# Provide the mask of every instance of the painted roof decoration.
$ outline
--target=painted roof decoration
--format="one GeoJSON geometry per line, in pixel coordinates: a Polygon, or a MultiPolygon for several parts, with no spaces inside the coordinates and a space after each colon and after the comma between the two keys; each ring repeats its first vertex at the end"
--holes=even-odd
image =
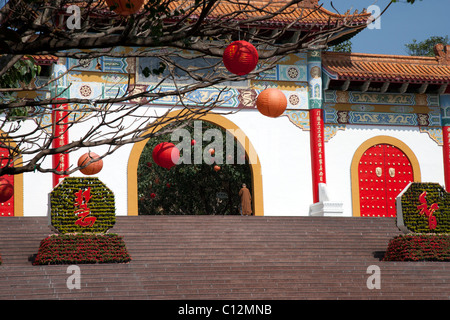
{"type": "Polygon", "coordinates": [[[435,48],[436,57],[407,56],[355,53],[349,53],[327,52],[323,54],[323,66],[330,78],[329,89],[349,90],[349,82],[360,82],[360,86],[364,87],[363,81],[366,87],[359,91],[366,91],[372,86],[379,84],[378,91],[382,92],[388,92],[388,85],[395,86],[395,84],[400,85],[394,89],[401,93],[407,92],[424,93],[448,93],[450,88],[446,85],[450,82],[450,46],[437,45],[435,48]]]}

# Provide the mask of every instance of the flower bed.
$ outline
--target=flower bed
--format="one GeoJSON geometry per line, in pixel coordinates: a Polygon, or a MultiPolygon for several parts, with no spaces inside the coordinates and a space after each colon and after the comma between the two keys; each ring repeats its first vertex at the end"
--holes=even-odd
{"type": "Polygon", "coordinates": [[[383,261],[450,261],[450,234],[415,234],[413,235],[400,235],[390,240],[387,250],[383,259],[383,261]]]}
{"type": "Polygon", "coordinates": [[[115,234],[64,234],[60,235],[52,235],[42,240],[36,257],[33,263],[35,265],[60,264],[106,263],[123,263],[131,260],[122,237],[115,234]]]}

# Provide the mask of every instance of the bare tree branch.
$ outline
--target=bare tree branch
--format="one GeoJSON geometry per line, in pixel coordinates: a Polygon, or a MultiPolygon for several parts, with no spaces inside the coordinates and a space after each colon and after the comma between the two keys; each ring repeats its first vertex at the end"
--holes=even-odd
{"type": "Polygon", "coordinates": [[[329,41],[337,39],[342,33],[354,32],[365,27],[369,14],[334,16],[320,25],[307,27],[301,23],[323,11],[320,6],[307,9],[302,8],[302,0],[281,1],[219,0],[181,1],[177,0],[154,0],[145,5],[142,11],[130,17],[123,17],[110,11],[102,1],[92,0],[33,0],[10,0],[0,11],[0,78],[24,55],[53,55],[62,59],[79,59],[80,63],[35,85],[0,88],[0,128],[4,133],[0,134],[0,145],[9,151],[8,164],[0,168],[0,174],[18,174],[34,171],[68,175],[80,169],[76,164],[62,170],[49,166],[45,160],[51,155],[68,154],[84,148],[107,147],[101,158],[109,155],[122,146],[171,132],[221,106],[229,89],[226,84],[230,82],[255,79],[271,69],[286,55],[312,49],[325,49],[329,41]],[[111,96],[89,99],[66,97],[72,86],[60,87],[57,83],[80,67],[82,59],[123,58],[124,54],[115,48],[126,48],[126,58],[147,58],[160,63],[162,69],[160,73],[150,71],[153,83],[140,92],[136,88],[136,71],[122,75],[128,91],[111,96]],[[260,67],[244,76],[224,73],[221,59],[227,43],[240,38],[250,40],[257,47],[260,59],[260,67]],[[198,89],[216,88],[214,98],[203,101],[192,101],[189,95],[198,89]],[[76,28],[68,28],[68,19],[73,17],[66,9],[71,5],[79,5],[81,25],[76,28]],[[164,98],[173,98],[174,105],[159,114],[151,107],[164,98]],[[69,131],[70,141],[66,144],[54,147],[54,142],[69,131]],[[46,90],[46,94],[36,98],[30,93],[46,90]],[[175,117],[169,115],[174,108],[182,111],[175,117]],[[54,118],[57,111],[64,116],[54,118]],[[194,64],[201,59],[205,64],[194,64]],[[58,134],[54,128],[62,128],[58,134]],[[15,117],[7,116],[14,111],[15,117]]]}

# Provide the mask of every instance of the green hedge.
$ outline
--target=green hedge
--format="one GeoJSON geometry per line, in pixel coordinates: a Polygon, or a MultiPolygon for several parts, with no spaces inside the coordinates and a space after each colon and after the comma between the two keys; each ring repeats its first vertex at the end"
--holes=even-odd
{"type": "Polygon", "coordinates": [[[401,199],[402,208],[403,222],[410,232],[419,234],[428,233],[436,234],[445,233],[450,233],[450,195],[437,183],[413,183],[403,195],[401,199]],[[420,210],[417,208],[420,204],[419,197],[425,190],[427,193],[426,197],[428,208],[435,202],[440,208],[432,214],[436,217],[437,225],[435,229],[430,229],[428,219],[425,215],[421,215],[420,210]]]}
{"type": "Polygon", "coordinates": [[[96,177],[66,177],[61,184],[56,187],[50,194],[51,213],[51,225],[60,233],[103,233],[114,226],[115,222],[115,200],[113,192],[96,177]],[[75,193],[81,190],[86,190],[91,187],[91,198],[87,205],[90,211],[89,217],[97,217],[93,226],[84,227],[74,224],[79,217],[74,212],[79,208],[74,206],[76,199],[75,193]]]}
{"type": "Polygon", "coordinates": [[[97,263],[123,263],[131,260],[122,237],[115,234],[64,234],[62,235],[53,235],[42,240],[36,257],[33,263],[35,265],[60,264],[74,264],[97,263]]]}
{"type": "Polygon", "coordinates": [[[408,234],[406,235],[400,235],[390,240],[387,250],[383,259],[383,261],[450,261],[450,234],[408,234]]]}

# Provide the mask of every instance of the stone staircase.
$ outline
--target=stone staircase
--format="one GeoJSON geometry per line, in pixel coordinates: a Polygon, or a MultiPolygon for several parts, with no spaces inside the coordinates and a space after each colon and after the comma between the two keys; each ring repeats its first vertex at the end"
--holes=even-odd
{"type": "Polygon", "coordinates": [[[393,218],[285,217],[197,216],[151,216],[123,217],[119,216],[112,232],[123,236],[133,261],[126,264],[80,264],[81,289],[68,289],[67,280],[71,275],[66,265],[33,266],[29,258],[36,254],[41,240],[51,233],[47,225],[47,217],[13,217],[0,219],[0,254],[4,263],[0,266],[0,299],[147,299],[170,300],[243,299],[247,300],[352,299],[450,299],[450,262],[382,262],[381,258],[390,239],[399,233],[393,218]],[[366,282],[373,273],[368,273],[368,267],[373,265],[380,267],[381,289],[369,289],[366,282]]]}

